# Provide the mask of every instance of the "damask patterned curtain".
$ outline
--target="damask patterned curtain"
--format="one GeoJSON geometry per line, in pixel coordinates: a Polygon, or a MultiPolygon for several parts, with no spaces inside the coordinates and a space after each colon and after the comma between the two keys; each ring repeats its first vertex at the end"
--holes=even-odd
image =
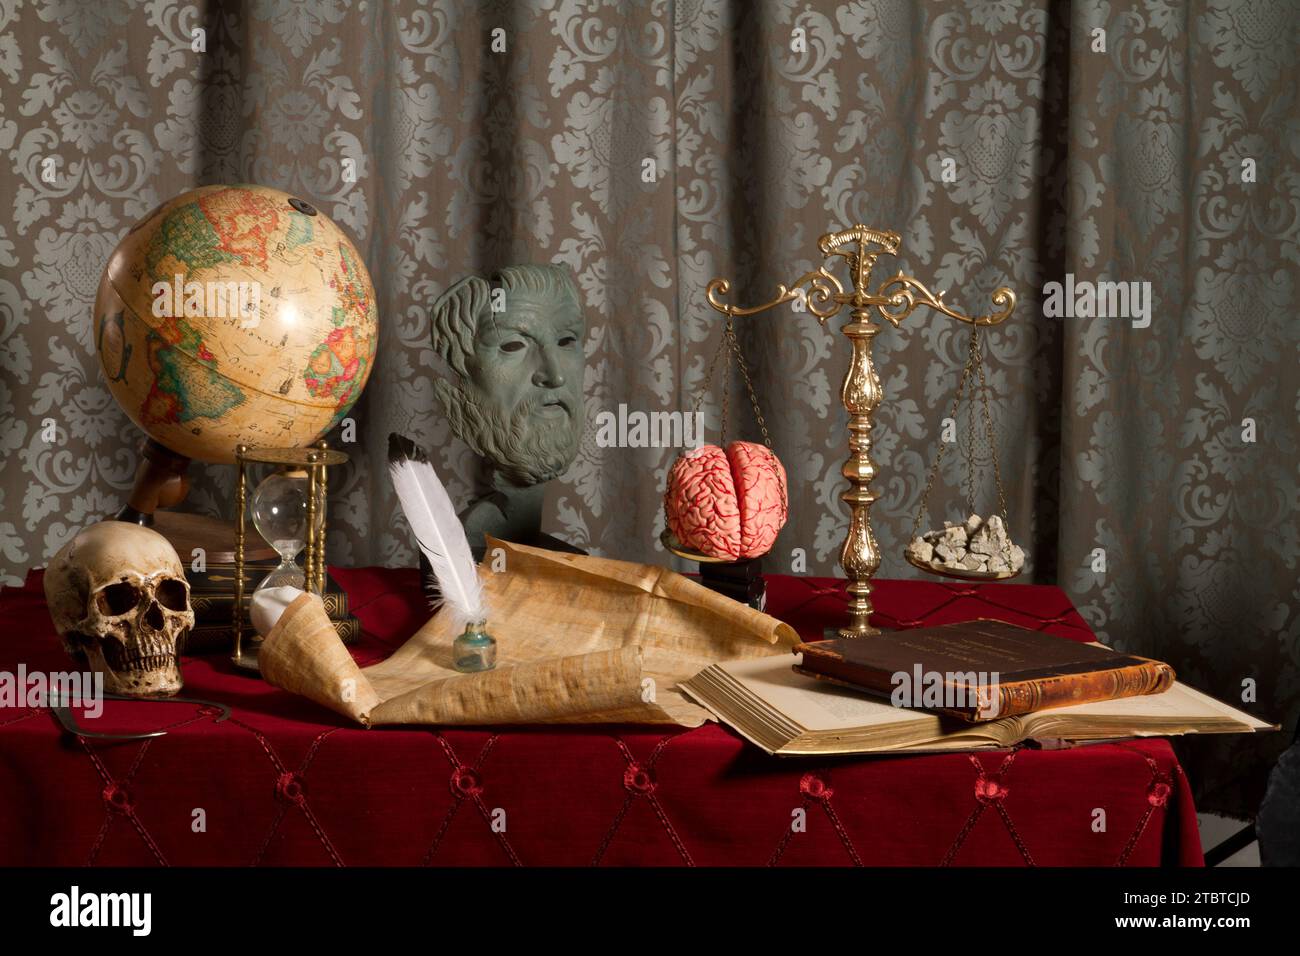
{"type": "MultiPolygon", "coordinates": [[[[1217,695],[1293,727],[1300,709],[1300,612],[1296,272],[1300,223],[1300,132],[1295,65],[1300,12],[1290,0],[1054,4],[1046,0],[725,2],[721,0],[541,0],[481,3],[254,0],[244,3],[0,0],[0,149],[6,160],[0,240],[0,582],[17,583],[80,527],[119,508],[134,475],[138,435],[110,398],[95,361],[90,309],[100,270],[123,232],[156,203],[197,184],[251,180],[303,195],[353,234],[378,287],[381,354],[360,406],[351,470],[332,485],[330,559],[338,564],[410,564],[415,560],[381,466],[388,431],[400,430],[434,449],[456,495],[468,492],[473,463],[435,409],[427,307],[457,277],[516,262],[564,262],[585,296],[588,412],[690,410],[721,330],[702,293],[710,277],[731,276],[742,300],[765,300],[780,282],[818,264],[817,237],[858,221],[903,234],[903,267],[974,311],[1003,283],[1021,296],[1016,316],[986,337],[995,421],[1013,531],[1027,550],[1033,580],[1060,583],[1105,641],[1170,661],[1184,679],[1217,695]],[[1044,287],[1067,279],[1150,283],[1150,321],[1044,316],[1044,287]]],[[[802,553],[809,573],[832,573],[848,518],[837,499],[847,439],[837,390],[847,364],[843,338],[807,313],[779,310],[741,321],[740,334],[775,446],[791,475],[791,518],[767,567],[782,572],[802,553]]],[[[921,311],[875,343],[886,400],[875,420],[880,500],[872,513],[889,577],[914,573],[900,558],[966,352],[966,328],[921,311]]],[[[591,427],[577,462],[548,498],[549,530],[603,554],[660,562],[661,494],[672,449],[599,447],[591,427]]],[[[1283,734],[1272,740],[1186,743],[1183,753],[1204,808],[1252,813],[1283,734]]],[[[189,508],[230,516],[233,470],[196,467],[189,508]]],[[[930,524],[965,508],[959,455],[949,455],[931,500],[930,524]]],[[[756,435],[740,381],[732,377],[732,434],[756,435]]],[[[721,389],[705,402],[716,438],[721,389]]]]}

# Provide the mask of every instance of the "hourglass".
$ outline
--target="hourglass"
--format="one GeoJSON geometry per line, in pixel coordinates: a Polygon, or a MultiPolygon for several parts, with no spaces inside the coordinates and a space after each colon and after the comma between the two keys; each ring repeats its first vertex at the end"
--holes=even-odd
{"type": "Polygon", "coordinates": [[[253,448],[242,444],[236,448],[237,478],[234,623],[234,664],[256,671],[257,642],[243,642],[247,602],[244,598],[246,514],[250,513],[255,528],[280,554],[280,564],[258,583],[254,593],[273,587],[290,586],[319,595],[324,590],[327,481],[327,467],[347,462],[347,454],[329,449],[323,440],[308,448],[253,448]],[[279,468],[259,483],[250,499],[248,493],[248,465],[265,463],[279,468]],[[298,554],[304,555],[299,567],[298,554]]]}
{"type": "MultiPolygon", "coordinates": [[[[307,536],[309,482],[306,470],[285,467],[264,479],[252,493],[251,514],[254,527],[279,554],[280,564],[266,575],[254,590],[254,594],[269,588],[287,586],[309,591],[304,573],[296,559],[306,546],[307,536]]],[[[318,501],[318,507],[314,508],[314,530],[318,536],[324,528],[324,501],[318,501]]]]}

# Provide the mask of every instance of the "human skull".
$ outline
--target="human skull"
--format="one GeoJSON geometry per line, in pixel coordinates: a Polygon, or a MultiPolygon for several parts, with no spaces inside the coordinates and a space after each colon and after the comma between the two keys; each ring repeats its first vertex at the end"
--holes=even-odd
{"type": "Polygon", "coordinates": [[[162,697],[176,694],[182,686],[177,645],[195,623],[181,560],[167,539],[152,529],[125,521],[107,520],[86,528],[60,549],[44,574],[44,591],[54,625],[70,655],[84,658],[94,672],[102,673],[106,692],[136,697],[162,697]]]}

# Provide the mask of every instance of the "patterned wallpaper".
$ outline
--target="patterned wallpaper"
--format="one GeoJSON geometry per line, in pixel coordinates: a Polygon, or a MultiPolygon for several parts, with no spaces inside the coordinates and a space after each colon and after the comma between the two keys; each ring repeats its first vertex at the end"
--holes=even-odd
{"type": "MultiPolygon", "coordinates": [[[[469,493],[474,465],[436,410],[427,307],[457,277],[512,262],[556,261],[572,268],[586,306],[588,422],[604,410],[689,410],[721,332],[701,293],[710,277],[730,275],[745,302],[767,299],[779,283],[815,265],[818,235],[859,221],[904,234],[902,267],[974,311],[1003,283],[1021,296],[1016,316],[986,337],[992,403],[1013,531],[1028,553],[1031,579],[1061,584],[1102,637],[1125,649],[1168,659],[1190,683],[1237,703],[1253,679],[1256,712],[1293,727],[1300,708],[1300,555],[1296,287],[1300,222],[1300,119],[1294,63],[1300,12],[1289,0],[1051,3],[1046,0],[725,2],[721,0],[540,0],[478,3],[336,0],[195,4],[155,0],[0,0],[0,457],[0,582],[15,584],[82,525],[119,508],[134,476],[138,435],[110,398],[96,363],[89,311],[100,270],[121,234],[156,203],[196,184],[253,180],[303,195],[352,233],[375,279],[381,314],[380,356],[357,417],[354,464],[332,484],[330,560],[344,564],[413,564],[380,463],[389,430],[401,430],[434,449],[455,496],[469,493]],[[1149,316],[1050,317],[1045,286],[1069,282],[1147,282],[1149,316]]],[[[838,500],[846,441],[838,388],[848,360],[842,336],[803,313],[780,309],[742,322],[739,331],[776,448],[790,473],[791,517],[768,567],[785,571],[800,548],[812,573],[831,573],[848,519],[838,500]]],[[[875,349],[887,398],[876,418],[877,529],[887,577],[915,574],[900,556],[966,353],[965,327],[921,310],[900,329],[884,328],[875,349]]],[[[660,496],[673,449],[601,447],[591,427],[575,465],[548,495],[549,529],[603,554],[662,562],[660,496]]],[[[1272,740],[1186,743],[1182,754],[1206,808],[1251,813],[1284,734],[1272,740]]],[[[233,469],[196,466],[190,508],[229,515],[233,469]]],[[[947,455],[928,524],[964,508],[961,455],[947,455]]],[[[731,378],[732,433],[755,437],[739,377],[731,378]]],[[[989,448],[975,449],[985,489],[989,448]]],[[[704,405],[716,430],[720,394],[704,405]]]]}

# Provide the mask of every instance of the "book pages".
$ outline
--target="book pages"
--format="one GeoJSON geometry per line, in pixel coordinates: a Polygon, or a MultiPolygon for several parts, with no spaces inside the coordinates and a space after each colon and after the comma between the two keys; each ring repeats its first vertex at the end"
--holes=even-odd
{"type": "Polygon", "coordinates": [[[938,732],[941,720],[935,715],[895,707],[888,700],[818,681],[795,672],[792,666],[801,662],[802,655],[791,655],[785,660],[728,661],[718,666],[751,693],[805,730],[816,731],[849,730],[904,723],[913,724],[920,731],[938,732]]]}
{"type": "Polygon", "coordinates": [[[768,753],[807,754],[922,752],[1011,746],[1026,739],[1080,741],[1197,733],[1246,733],[1278,729],[1273,725],[1179,683],[1162,693],[1074,705],[974,724],[942,718],[939,714],[894,706],[887,700],[796,673],[791,665],[800,659],[796,654],[787,659],[764,658],[713,664],[681,685],[686,694],[768,753]]]}

